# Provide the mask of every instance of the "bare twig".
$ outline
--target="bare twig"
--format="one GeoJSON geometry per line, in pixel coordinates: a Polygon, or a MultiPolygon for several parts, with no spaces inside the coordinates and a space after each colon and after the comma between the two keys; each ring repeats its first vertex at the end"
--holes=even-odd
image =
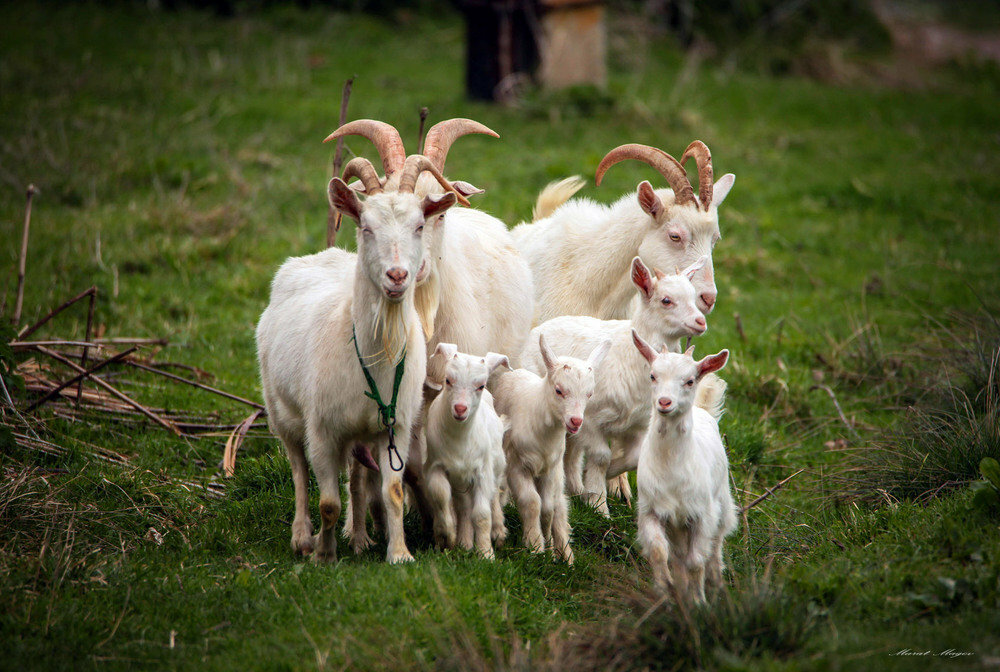
{"type": "MultiPolygon", "coordinates": [[[[95,292],[91,293],[89,301],[88,314],[84,341],[91,342],[93,319],[97,293],[95,288],[95,292]]],[[[83,382],[81,378],[77,389],[77,393],[74,405],[79,406],[81,396],[83,387],[83,382]]],[[[81,366],[86,368],[90,347],[84,347],[81,362],[81,366]]]]}
{"type": "Polygon", "coordinates": [[[838,413],[841,420],[848,429],[856,442],[860,444],[862,440],[860,436],[846,417],[834,393],[830,387],[820,384],[811,386],[810,391],[818,389],[825,391],[830,397],[838,413]]]}
{"type": "Polygon", "coordinates": [[[424,129],[426,120],[429,114],[429,108],[425,106],[420,108],[420,122],[419,124],[417,150],[419,154],[423,154],[424,134],[424,129]]]}
{"type": "MultiPolygon", "coordinates": [[[[331,204],[328,209],[327,228],[327,247],[333,247],[336,243],[336,238],[341,225],[342,217],[331,204]]],[[[339,126],[343,126],[346,122],[348,104],[352,89],[354,78],[353,76],[346,80],[343,88],[339,119],[339,126]]],[[[344,142],[343,137],[337,139],[332,167],[333,177],[339,177],[342,165],[344,142]]]]}
{"type": "Polygon", "coordinates": [[[184,383],[192,386],[247,405],[259,410],[263,410],[264,406],[258,403],[195,381],[164,371],[154,367],[130,360],[126,363],[131,366],[165,377],[169,379],[184,383]]]}
{"type": "Polygon", "coordinates": [[[34,196],[38,191],[34,184],[29,184],[26,191],[26,206],[18,271],[18,281],[15,307],[12,319],[12,323],[16,325],[20,322],[22,311],[26,269],[32,201],[34,196]]]}
{"type": "Polygon", "coordinates": [[[246,418],[230,435],[226,443],[223,458],[223,465],[224,475],[228,478],[234,476],[235,472],[235,462],[236,454],[246,435],[249,429],[262,412],[259,408],[246,418]]]}
{"type": "Polygon", "coordinates": [[[92,286],[78,295],[68,300],[53,310],[40,320],[34,324],[19,331],[17,335],[17,339],[24,339],[36,331],[54,317],[70,306],[97,291],[96,287],[92,286]]]}
{"type": "Polygon", "coordinates": [[[748,504],[741,508],[741,514],[743,514],[767,499],[775,492],[786,484],[790,480],[804,471],[806,469],[800,469],[769,488],[761,495],[748,504]]]}
{"type": "Polygon", "coordinates": [[[0,387],[2,387],[6,402],[21,421],[24,427],[37,439],[39,439],[37,434],[15,405],[4,380],[3,381],[3,376],[0,376],[0,387]]]}
{"type": "MultiPolygon", "coordinates": [[[[165,346],[169,344],[169,340],[165,338],[144,338],[122,337],[114,337],[110,338],[100,338],[90,339],[92,343],[103,345],[161,345],[165,346]]],[[[171,365],[180,366],[177,363],[171,365]]]]}
{"type": "Polygon", "coordinates": [[[64,340],[44,340],[42,341],[13,341],[8,344],[12,349],[19,350],[27,350],[36,349],[41,346],[44,347],[69,347],[92,348],[100,348],[101,346],[92,342],[64,340]]]}
{"type": "MultiPolygon", "coordinates": [[[[184,435],[176,425],[160,416],[115,388],[101,378],[91,377],[94,382],[116,397],[125,402],[158,424],[180,436],[184,435]]],[[[65,364],[80,373],[85,372],[79,365],[58,353],[43,346],[37,346],[37,351],[65,364]]]]}
{"type": "MultiPolygon", "coordinates": [[[[82,384],[83,380],[92,376],[93,373],[111,364],[121,360],[127,357],[139,348],[134,345],[132,348],[102,361],[89,369],[85,370],[75,377],[57,386],[48,392],[45,396],[29,405],[26,410],[29,412],[37,408],[56,396],[64,389],[78,382],[82,384]]],[[[76,399],[76,405],[79,405],[79,388],[76,399]]]]}
{"type": "Polygon", "coordinates": [[[737,333],[742,343],[746,343],[746,335],[744,331],[742,322],[741,317],[739,313],[734,313],[734,317],[737,333]]]}

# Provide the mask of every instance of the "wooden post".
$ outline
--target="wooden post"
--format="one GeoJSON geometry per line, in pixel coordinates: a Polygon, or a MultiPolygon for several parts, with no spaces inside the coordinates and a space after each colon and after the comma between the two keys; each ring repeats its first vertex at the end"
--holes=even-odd
{"type": "Polygon", "coordinates": [[[604,88],[607,82],[605,12],[603,0],[542,0],[543,13],[542,20],[544,38],[540,48],[541,61],[538,78],[546,89],[557,89],[574,85],[589,84],[604,88]]]}

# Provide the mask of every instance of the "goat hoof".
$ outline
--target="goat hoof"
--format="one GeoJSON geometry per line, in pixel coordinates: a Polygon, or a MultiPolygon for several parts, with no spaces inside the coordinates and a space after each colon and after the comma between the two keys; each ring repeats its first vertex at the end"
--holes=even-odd
{"type": "Polygon", "coordinates": [[[303,536],[293,535],[291,545],[293,552],[298,555],[304,556],[308,556],[312,554],[315,548],[313,538],[311,534],[307,534],[303,536]]]}
{"type": "Polygon", "coordinates": [[[366,532],[362,534],[353,536],[350,541],[351,547],[353,551],[356,555],[362,553],[373,545],[373,541],[366,532]]]}
{"type": "Polygon", "coordinates": [[[332,564],[337,562],[337,556],[336,551],[324,551],[320,550],[315,552],[311,557],[312,561],[318,564],[332,564]]]}
{"type": "Polygon", "coordinates": [[[400,553],[390,554],[387,557],[387,564],[398,564],[414,562],[413,556],[406,550],[400,553]]]}

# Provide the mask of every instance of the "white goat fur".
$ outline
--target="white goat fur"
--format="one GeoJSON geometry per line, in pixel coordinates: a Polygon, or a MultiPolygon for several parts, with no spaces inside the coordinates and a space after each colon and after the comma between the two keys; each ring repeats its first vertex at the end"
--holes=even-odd
{"type": "Polygon", "coordinates": [[[435,539],[442,548],[452,548],[456,542],[461,548],[474,549],[488,559],[494,558],[493,541],[502,544],[507,535],[500,500],[500,491],[506,468],[502,442],[507,420],[496,413],[491,395],[485,388],[491,372],[499,367],[509,367],[507,356],[494,353],[481,357],[460,353],[454,344],[440,343],[431,359],[444,359],[444,387],[428,407],[424,423],[427,445],[424,472],[426,487],[434,512],[435,539]]]}
{"type": "Polygon", "coordinates": [[[697,380],[725,365],[729,354],[727,349],[696,362],[689,353],[657,353],[642,339],[635,335],[635,345],[649,362],[652,380],[652,404],[650,428],[641,445],[637,472],[638,508],[638,540],[643,554],[650,563],[656,583],[663,588],[672,584],[681,598],[704,602],[706,578],[717,585],[722,582],[724,538],[736,529],[737,517],[729,483],[728,461],[716,418],[709,412],[694,405],[697,380]]]}
{"type": "Polygon", "coordinates": [[[611,351],[596,374],[600,383],[590,404],[587,424],[577,435],[568,437],[565,464],[568,493],[582,496],[605,515],[609,515],[606,486],[608,479],[635,468],[639,446],[648,426],[649,416],[646,406],[648,366],[632,345],[631,333],[633,329],[652,342],[667,344],[673,351],[680,351],[679,338],[703,334],[707,328],[704,316],[696,305],[695,289],[690,279],[707,259],[703,257],[677,276],[652,273],[637,256],[632,262],[631,285],[638,290],[639,306],[632,320],[600,320],[587,316],[565,316],[552,319],[533,329],[521,358],[525,366],[536,373],[545,369],[534,350],[538,337],[543,335],[554,351],[560,354],[581,357],[603,340],[611,339],[611,351]],[[581,476],[581,459],[586,457],[585,471],[581,476]]]}
{"type": "Polygon", "coordinates": [[[316,560],[336,561],[336,524],[341,508],[338,475],[347,465],[351,451],[358,444],[377,446],[388,540],[388,562],[412,561],[403,536],[403,503],[402,474],[389,468],[386,433],[380,424],[376,405],[364,394],[369,390],[352,342],[352,324],[360,351],[386,403],[391,399],[396,364],[405,348],[406,360],[396,407],[395,443],[404,462],[408,455],[411,426],[419,415],[426,367],[425,345],[413,298],[413,280],[422,264],[424,227],[456,201],[453,194],[420,199],[412,194],[384,192],[361,201],[338,177],[330,182],[330,201],[339,211],[359,221],[358,255],[334,248],[310,256],[288,259],[274,277],[270,303],[260,318],[256,335],[263,390],[270,426],[283,442],[291,463],[295,488],[295,517],[292,527],[292,548],[303,555],[314,551],[316,560]],[[306,449],[319,485],[322,528],[314,540],[308,510],[308,472],[305,459],[306,449]]]}
{"type": "Polygon", "coordinates": [[[612,344],[605,340],[590,351],[586,361],[572,357],[557,357],[546,345],[543,336],[537,343],[544,363],[544,376],[539,376],[525,369],[517,369],[498,377],[494,392],[496,409],[510,418],[511,426],[503,441],[507,462],[507,483],[521,517],[525,546],[533,553],[543,553],[547,546],[568,563],[573,563],[563,463],[567,432],[575,432],[585,425],[584,414],[595,387],[595,373],[612,344]]]}
{"type": "Polygon", "coordinates": [[[631,315],[633,294],[629,276],[629,262],[637,254],[648,266],[666,269],[685,268],[704,255],[710,259],[694,279],[700,309],[707,314],[711,311],[717,293],[711,256],[713,248],[719,238],[718,209],[733,185],[736,176],[727,173],[715,183],[713,200],[707,211],[700,210],[694,204],[675,206],[671,189],[653,190],[648,181],[640,183],[637,195],[627,194],[609,206],[584,198],[568,200],[584,183],[577,177],[550,184],[539,195],[535,211],[543,218],[516,226],[512,233],[517,246],[530,265],[534,282],[534,325],[562,315],[589,315],[603,320],[626,319],[631,315]],[[702,299],[703,294],[711,298],[712,306],[702,299]]]}

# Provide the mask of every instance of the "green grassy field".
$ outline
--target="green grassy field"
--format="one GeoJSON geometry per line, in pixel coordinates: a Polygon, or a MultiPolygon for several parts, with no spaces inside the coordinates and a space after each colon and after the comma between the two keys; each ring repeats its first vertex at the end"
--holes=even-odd
{"type": "MultiPolygon", "coordinates": [[[[406,521],[414,565],[386,567],[383,546],[327,567],[295,559],[288,548],[293,492],[286,458],[276,439],[249,439],[222,500],[179,489],[174,481],[215,478],[224,440],[182,440],[156,428],[47,418],[47,438],[71,449],[66,457],[45,456],[4,442],[0,535],[0,668],[393,669],[425,668],[558,669],[593,641],[592,669],[611,666],[611,652],[648,669],[960,669],[995,666],[1000,658],[1000,515],[973,509],[965,474],[933,498],[879,491],[879,468],[845,473],[865,449],[910,426],[909,404],[937,403],[925,394],[955,369],[941,350],[963,348],[972,315],[988,330],[996,312],[1000,154],[996,69],[965,67],[930,73],[926,89],[843,88],[794,78],[774,79],[686,59],[662,36],[615,29],[609,96],[533,95],[515,109],[471,103],[463,98],[462,27],[457,16],[401,16],[388,23],[364,16],[283,10],[226,20],[196,13],[21,3],[0,10],[0,213],[6,322],[12,310],[26,184],[42,189],[34,204],[23,324],[94,283],[100,291],[96,320],[109,336],[170,337],[159,357],[208,369],[218,387],[259,399],[253,332],[275,270],[286,257],[318,251],[324,243],[331,147],[320,142],[336,125],[342,82],[357,74],[349,115],[394,123],[412,148],[422,104],[432,119],[470,116],[499,131],[502,140],[463,138],[449,155],[448,174],[488,189],[475,204],[512,225],[529,216],[538,189],[551,180],[577,173],[589,178],[606,150],[625,142],[650,143],[676,155],[695,137],[711,146],[717,174],[733,171],[738,179],[720,214],[723,237],[714,254],[720,298],[698,350],[731,349],[729,412],[723,421],[738,498],[745,503],[797,469],[806,470],[750,514],[727,548],[734,584],[727,608],[686,621],[667,608],[640,620],[648,601],[619,599],[645,581],[630,509],[616,503],[610,524],[575,503],[572,513],[577,564],[569,568],[510,544],[492,565],[463,552],[436,552],[412,515],[406,521]],[[87,442],[129,455],[125,468],[88,459],[87,442]],[[842,421],[830,396],[815,384],[829,385],[850,426],[842,421]],[[918,659],[892,653],[931,651],[918,659]]],[[[195,390],[133,375],[129,389],[151,406],[193,409],[238,422],[246,410],[195,390]]],[[[630,161],[581,194],[607,203],[654,174],[630,161]]],[[[82,337],[86,311],[75,308],[37,336],[82,337]]],[[[373,148],[353,139],[351,150],[374,158],[373,148]]],[[[512,508],[507,519],[514,540],[520,530],[512,508]]],[[[349,223],[340,244],[354,245],[349,223]]]]}

